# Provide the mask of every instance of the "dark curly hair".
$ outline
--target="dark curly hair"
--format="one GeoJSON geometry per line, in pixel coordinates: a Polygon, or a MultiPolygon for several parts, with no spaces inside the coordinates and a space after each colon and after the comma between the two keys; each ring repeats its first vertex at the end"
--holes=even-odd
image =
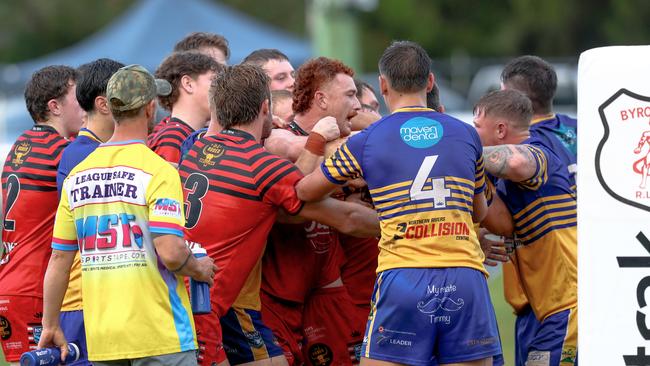
{"type": "Polygon", "coordinates": [[[340,61],[324,57],[319,57],[315,59],[312,59],[305,63],[297,70],[293,94],[294,93],[292,106],[294,113],[301,114],[310,109],[315,93],[324,84],[333,80],[337,74],[342,73],[354,78],[354,71],[340,61]]]}
{"type": "Polygon", "coordinates": [[[71,86],[70,81],[75,83],[78,77],[77,71],[71,67],[60,65],[54,66],[47,66],[33,73],[29,81],[27,82],[24,94],[27,108],[34,122],[46,122],[49,118],[48,100],[63,98],[71,86]]]}
{"type": "Polygon", "coordinates": [[[172,91],[170,95],[166,96],[160,96],[159,100],[162,107],[171,112],[173,106],[177,101],[180,94],[179,89],[181,78],[186,75],[194,79],[201,75],[210,71],[219,72],[223,72],[224,66],[220,64],[210,57],[196,51],[188,51],[186,52],[176,52],[166,58],[158,68],[155,73],[155,77],[166,80],[172,85],[172,91]]]}

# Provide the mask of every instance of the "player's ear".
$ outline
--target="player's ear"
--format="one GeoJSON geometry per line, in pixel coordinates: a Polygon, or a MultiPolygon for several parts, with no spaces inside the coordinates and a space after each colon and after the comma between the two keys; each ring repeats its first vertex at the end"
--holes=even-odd
{"type": "Polygon", "coordinates": [[[497,133],[497,137],[502,140],[506,138],[508,133],[508,124],[502,121],[498,121],[500,122],[497,122],[497,127],[496,131],[497,133]]]}
{"type": "Polygon", "coordinates": [[[427,87],[426,92],[428,93],[432,90],[433,86],[435,83],[435,78],[434,74],[430,72],[427,79],[427,87]]]}
{"type": "Polygon", "coordinates": [[[185,92],[189,94],[193,93],[194,89],[194,80],[191,76],[187,75],[183,75],[181,78],[179,85],[185,92]]]}
{"type": "Polygon", "coordinates": [[[387,95],[388,91],[388,84],[386,79],[381,75],[379,75],[378,80],[379,80],[379,84],[381,95],[383,96],[387,95]]]}
{"type": "Polygon", "coordinates": [[[317,90],[314,96],[314,100],[317,106],[323,110],[327,109],[328,102],[326,93],[320,90],[317,90]]]}
{"type": "Polygon", "coordinates": [[[94,101],[94,109],[102,114],[106,115],[110,113],[110,107],[109,109],[107,98],[104,96],[97,96],[94,101]]]}
{"type": "Polygon", "coordinates": [[[265,99],[262,103],[260,111],[262,114],[263,115],[270,115],[271,113],[271,106],[270,101],[269,99],[265,99]]]}
{"type": "Polygon", "coordinates": [[[47,106],[50,114],[55,116],[59,116],[61,113],[61,103],[56,99],[51,99],[47,102],[47,106]]]}

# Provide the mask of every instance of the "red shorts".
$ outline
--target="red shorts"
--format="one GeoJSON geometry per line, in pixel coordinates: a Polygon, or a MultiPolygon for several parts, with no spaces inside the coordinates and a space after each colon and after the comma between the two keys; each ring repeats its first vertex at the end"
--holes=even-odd
{"type": "Polygon", "coordinates": [[[22,353],[36,349],[39,341],[42,328],[42,321],[43,303],[41,298],[26,296],[0,296],[0,338],[6,361],[11,362],[18,362],[22,353]]]}
{"type": "Polygon", "coordinates": [[[222,331],[218,315],[214,311],[208,314],[193,315],[197,334],[198,349],[198,353],[197,357],[199,365],[206,366],[210,366],[218,364],[226,360],[226,354],[224,350],[222,331]]]}
{"type": "Polygon", "coordinates": [[[310,295],[305,306],[303,319],[306,344],[303,350],[306,364],[316,366],[329,365],[333,366],[348,365],[359,365],[361,346],[366,323],[360,324],[356,310],[351,298],[346,288],[341,286],[332,288],[320,288],[310,295]]]}
{"type": "Polygon", "coordinates": [[[262,307],[262,320],[272,331],[278,343],[282,347],[285,356],[290,366],[304,364],[302,357],[302,344],[303,340],[302,329],[302,323],[303,305],[298,303],[282,301],[268,294],[264,291],[260,291],[262,307]]]}

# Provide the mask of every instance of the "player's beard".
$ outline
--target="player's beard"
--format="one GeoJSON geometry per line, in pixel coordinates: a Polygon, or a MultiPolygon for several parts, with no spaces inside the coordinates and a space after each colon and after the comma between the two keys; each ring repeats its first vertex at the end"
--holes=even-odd
{"type": "Polygon", "coordinates": [[[273,116],[270,114],[268,114],[266,119],[264,121],[261,139],[265,139],[270,136],[273,126],[273,116]]]}

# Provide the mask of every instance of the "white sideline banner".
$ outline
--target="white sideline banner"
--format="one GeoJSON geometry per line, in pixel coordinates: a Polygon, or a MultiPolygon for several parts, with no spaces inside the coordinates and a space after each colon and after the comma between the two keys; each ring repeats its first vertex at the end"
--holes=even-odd
{"type": "Polygon", "coordinates": [[[650,143],[650,46],[616,46],[588,50],[580,55],[578,78],[578,230],[579,364],[584,365],[650,365],[650,290],[650,251],[650,143]]]}

